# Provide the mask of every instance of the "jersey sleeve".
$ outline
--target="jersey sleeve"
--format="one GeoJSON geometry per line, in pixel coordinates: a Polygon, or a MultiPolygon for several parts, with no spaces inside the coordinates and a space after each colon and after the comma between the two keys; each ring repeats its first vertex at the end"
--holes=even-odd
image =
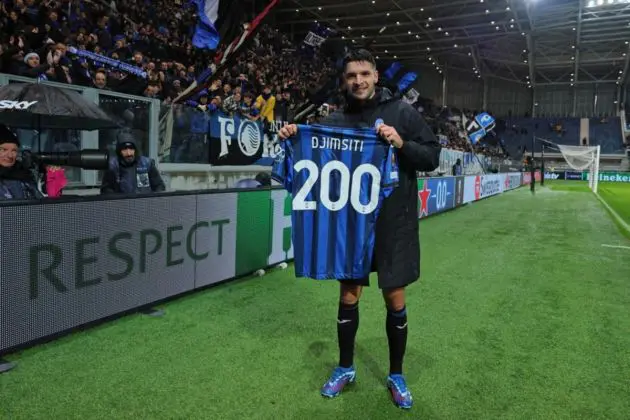
{"type": "Polygon", "coordinates": [[[272,166],[271,178],[282,184],[287,191],[292,192],[293,173],[292,172],[292,148],[291,139],[289,139],[280,142],[280,149],[272,166]]]}
{"type": "Polygon", "coordinates": [[[382,190],[385,197],[389,196],[392,192],[398,185],[399,176],[398,159],[396,150],[393,146],[389,146],[387,152],[383,166],[382,173],[382,190]]]}

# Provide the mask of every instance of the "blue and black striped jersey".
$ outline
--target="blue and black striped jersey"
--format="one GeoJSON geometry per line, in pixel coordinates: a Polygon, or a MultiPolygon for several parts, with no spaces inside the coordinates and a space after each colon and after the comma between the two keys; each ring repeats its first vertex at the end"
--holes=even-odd
{"type": "Polygon", "coordinates": [[[281,143],[282,149],[273,167],[272,177],[283,184],[292,196],[292,234],[294,250],[296,276],[318,279],[358,279],[368,275],[371,267],[375,238],[375,224],[383,199],[391,194],[398,181],[398,167],[395,149],[378,138],[374,129],[352,129],[299,125],[297,136],[281,143]]]}

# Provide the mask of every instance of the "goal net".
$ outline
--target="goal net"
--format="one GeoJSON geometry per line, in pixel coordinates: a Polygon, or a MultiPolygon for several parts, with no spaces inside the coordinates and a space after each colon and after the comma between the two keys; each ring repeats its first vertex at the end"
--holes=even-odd
{"type": "Polygon", "coordinates": [[[591,147],[589,146],[570,146],[557,144],[556,147],[558,148],[569,167],[577,171],[588,171],[588,180],[590,189],[594,192],[597,193],[599,174],[600,146],[591,147]]]}

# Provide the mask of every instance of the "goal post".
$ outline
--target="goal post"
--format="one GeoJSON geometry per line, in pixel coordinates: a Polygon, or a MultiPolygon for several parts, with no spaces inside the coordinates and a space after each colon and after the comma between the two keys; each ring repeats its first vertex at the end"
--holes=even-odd
{"type": "Polygon", "coordinates": [[[589,188],[596,194],[598,189],[599,173],[600,151],[600,146],[571,146],[558,144],[557,146],[561,153],[564,159],[571,168],[577,171],[588,171],[588,178],[589,188]]]}

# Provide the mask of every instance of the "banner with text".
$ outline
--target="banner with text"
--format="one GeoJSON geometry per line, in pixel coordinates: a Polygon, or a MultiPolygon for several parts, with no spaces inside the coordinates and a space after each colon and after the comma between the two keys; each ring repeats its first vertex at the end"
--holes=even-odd
{"type": "MultiPolygon", "coordinates": [[[[599,172],[599,181],[602,182],[629,183],[630,183],[630,172],[622,172],[609,171],[605,172],[599,172]]],[[[587,170],[582,173],[582,180],[586,181],[590,180],[590,174],[587,170]]]]}
{"type": "Polygon", "coordinates": [[[464,184],[464,203],[467,203],[485,198],[502,193],[505,190],[506,182],[510,182],[507,174],[488,174],[484,175],[466,176],[464,184]]]}
{"type": "MultiPolygon", "coordinates": [[[[549,171],[545,173],[545,180],[575,180],[586,181],[590,180],[590,172],[586,171],[581,172],[579,171],[549,171]]],[[[630,183],[630,172],[622,172],[608,171],[599,173],[599,182],[630,183]]]]}
{"type": "Polygon", "coordinates": [[[294,258],[291,237],[291,200],[283,189],[233,193],[154,197],[130,199],[0,207],[1,220],[12,222],[2,224],[2,250],[0,264],[0,352],[10,348],[194,289],[253,272],[258,269],[294,258]],[[127,223],[121,227],[119,215],[125,215],[127,223]],[[66,217],[74,213],[84,215],[80,218],[66,217]]]}
{"type": "Polygon", "coordinates": [[[210,164],[221,166],[228,165],[232,166],[247,165],[258,165],[271,166],[276,156],[280,151],[277,134],[280,129],[287,122],[277,121],[270,122],[252,121],[238,114],[230,115],[220,112],[216,112],[211,115],[209,124],[210,164]]]}
{"type": "Polygon", "coordinates": [[[455,207],[455,200],[456,192],[455,190],[456,182],[456,177],[439,177],[435,178],[418,179],[419,214],[419,218],[445,211],[455,207]]]}

